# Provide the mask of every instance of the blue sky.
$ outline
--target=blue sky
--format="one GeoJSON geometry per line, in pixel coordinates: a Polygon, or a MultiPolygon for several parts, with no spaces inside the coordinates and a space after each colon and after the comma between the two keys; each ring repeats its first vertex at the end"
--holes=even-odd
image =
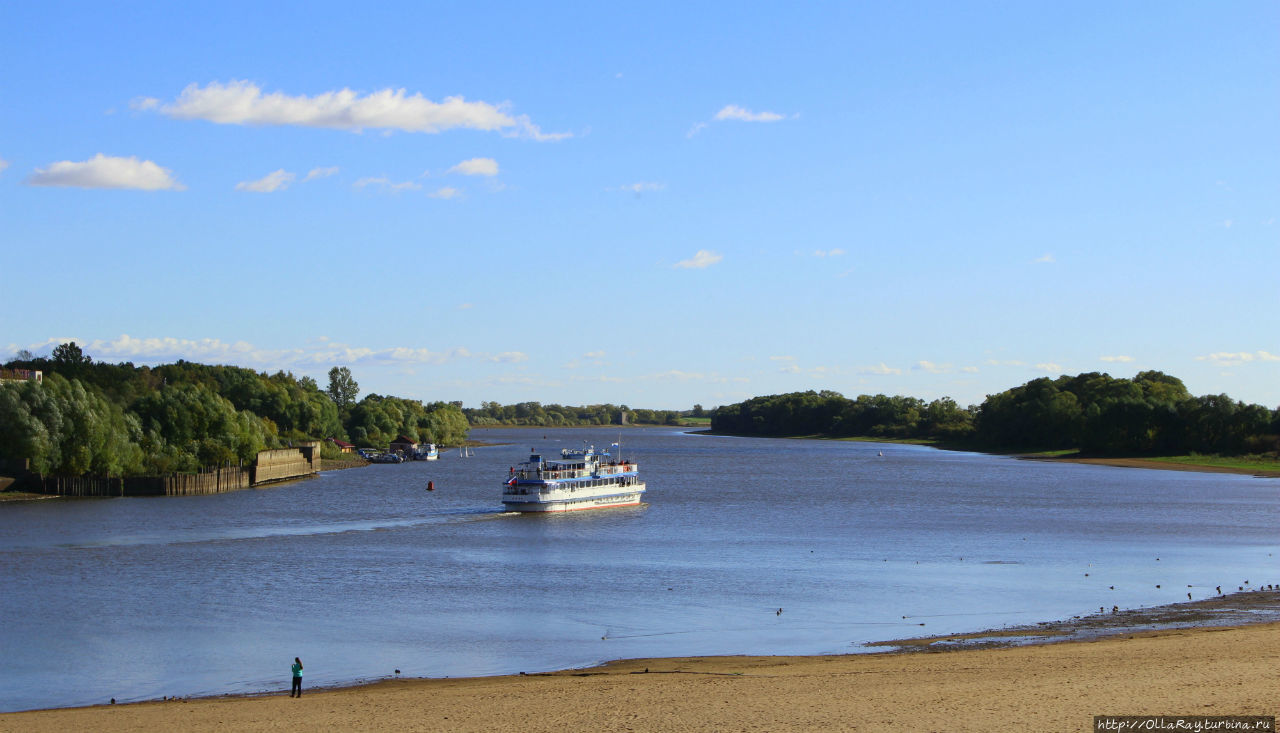
{"type": "Polygon", "coordinates": [[[685,408],[803,389],[955,398],[964,405],[1039,376],[1104,370],[1119,377],[1154,368],[1182,377],[1191,390],[1280,406],[1280,4],[1260,3],[377,3],[43,3],[0,6],[0,251],[5,306],[0,359],[75,338],[95,360],[159,364],[180,358],[323,378],[332,365],[348,365],[364,391],[435,400],[628,404],[635,407],[685,408]]]}

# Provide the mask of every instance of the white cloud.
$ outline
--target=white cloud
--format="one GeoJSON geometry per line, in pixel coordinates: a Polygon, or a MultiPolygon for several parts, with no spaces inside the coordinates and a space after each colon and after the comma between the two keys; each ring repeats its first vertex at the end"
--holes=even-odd
{"type": "Polygon", "coordinates": [[[860,368],[857,372],[861,374],[887,375],[901,375],[903,370],[891,367],[882,362],[876,366],[860,368]]]}
{"type": "Polygon", "coordinates": [[[1260,350],[1255,352],[1220,352],[1195,358],[1201,361],[1209,361],[1218,367],[1231,367],[1256,362],[1280,362],[1280,355],[1276,355],[1260,350]]]}
{"type": "Polygon", "coordinates": [[[1056,262],[1056,261],[1053,255],[1049,253],[1047,253],[1036,259],[1032,261],[1035,263],[1042,263],[1051,264],[1056,262]]]}
{"type": "Polygon", "coordinates": [[[285,190],[296,178],[296,174],[279,169],[256,181],[245,181],[236,184],[235,189],[241,191],[245,191],[261,193],[269,193],[279,190],[285,190]]]}
{"type": "Polygon", "coordinates": [[[457,309],[460,310],[466,310],[471,309],[475,306],[471,303],[463,303],[459,305],[458,304],[457,309]]]}
{"type": "Polygon", "coordinates": [[[1063,367],[1055,363],[1050,363],[1046,362],[1036,364],[1035,368],[1041,371],[1052,373],[1058,373],[1063,371],[1063,367]]]}
{"type": "Polygon", "coordinates": [[[570,377],[570,381],[577,382],[594,382],[615,384],[628,382],[624,378],[601,375],[595,376],[586,376],[574,375],[570,377]]]}
{"type": "Polygon", "coordinates": [[[642,380],[665,381],[702,381],[706,380],[715,381],[722,381],[724,380],[715,374],[708,375],[703,373],[693,373],[675,369],[671,369],[663,372],[647,375],[639,378],[642,380]]]}
{"type": "Polygon", "coordinates": [[[495,159],[489,158],[473,158],[461,162],[450,169],[448,173],[459,173],[465,175],[494,176],[499,173],[499,166],[495,159]]]}
{"type": "Polygon", "coordinates": [[[718,263],[723,259],[723,255],[706,250],[699,250],[692,258],[678,262],[673,267],[679,269],[702,269],[718,263]]]}
{"type": "Polygon", "coordinates": [[[386,177],[365,177],[357,180],[352,186],[356,188],[362,188],[372,186],[384,191],[391,193],[398,193],[404,190],[417,190],[423,187],[414,181],[394,182],[386,177]]]}
{"type": "MultiPolygon", "coordinates": [[[[526,115],[522,115],[516,118],[517,126],[514,130],[502,132],[504,137],[515,137],[532,139],[539,142],[555,142],[573,137],[573,133],[543,133],[539,126],[532,123],[526,115]]],[[[589,134],[589,129],[582,134],[589,134]]]]}
{"type": "Polygon", "coordinates": [[[501,363],[518,363],[527,361],[529,357],[525,353],[517,351],[508,351],[486,357],[486,360],[501,363]]]}
{"type": "Polygon", "coordinates": [[[418,93],[410,95],[403,89],[383,89],[362,95],[348,88],[314,95],[288,95],[280,92],[264,93],[258,85],[246,80],[233,80],[226,83],[212,82],[203,87],[189,84],[173,102],[163,103],[153,98],[137,99],[132,106],[140,110],[158,109],[162,113],[175,119],[199,119],[221,124],[254,125],[286,125],[358,131],[366,129],[398,130],[408,132],[435,133],[457,128],[496,131],[506,136],[528,138],[541,141],[557,140],[572,136],[567,133],[544,133],[524,115],[511,116],[508,103],[493,104],[481,101],[468,101],[460,96],[447,97],[437,103],[418,93]]]}
{"type": "Polygon", "coordinates": [[[9,162],[0,157],[0,173],[1,173],[10,166],[9,162]]]}
{"type": "Polygon", "coordinates": [[[845,254],[845,250],[838,248],[834,248],[829,250],[815,250],[812,255],[820,258],[841,256],[845,254]]]}
{"type": "Polygon", "coordinates": [[[718,121],[731,120],[750,122],[775,122],[784,119],[783,115],[768,111],[756,113],[736,105],[727,105],[715,115],[714,119],[718,121]]]}
{"type": "Polygon", "coordinates": [[[748,382],[747,378],[737,377],[726,377],[714,372],[710,373],[690,372],[674,369],[665,371],[633,377],[570,375],[569,380],[573,382],[635,383],[640,382],[693,382],[700,381],[721,384],[733,382],[748,382]]]}
{"type": "Polygon", "coordinates": [[[686,138],[692,138],[708,126],[711,121],[775,122],[785,119],[784,115],[770,111],[756,112],[731,104],[720,109],[710,121],[704,121],[695,123],[686,134],[686,138]]]}
{"type": "Polygon", "coordinates": [[[427,194],[430,198],[436,198],[448,200],[459,196],[461,192],[455,188],[446,186],[427,194]]]}
{"type": "Polygon", "coordinates": [[[310,181],[316,179],[329,177],[337,174],[340,170],[340,168],[336,166],[330,167],[318,167],[311,170],[304,179],[304,182],[310,181]]]}
{"type": "Polygon", "coordinates": [[[584,353],[581,358],[575,358],[563,365],[564,369],[577,369],[583,366],[581,359],[586,359],[594,366],[603,366],[607,363],[604,361],[605,351],[601,350],[584,353]]]}
{"type": "Polygon", "coordinates": [[[592,366],[602,366],[606,365],[604,358],[606,353],[603,349],[584,353],[580,359],[576,358],[563,365],[564,369],[575,369],[579,368],[583,365],[581,359],[588,360],[592,366]]]}
{"type": "Polygon", "coordinates": [[[271,349],[261,348],[244,341],[230,343],[217,339],[190,339],[170,337],[135,338],[126,334],[111,340],[93,340],[59,337],[25,347],[37,353],[72,340],[81,345],[85,353],[100,361],[136,361],[144,363],[161,363],[181,359],[210,363],[234,364],[257,369],[276,369],[326,367],[334,364],[380,366],[427,364],[434,365],[471,360],[510,364],[526,361],[529,357],[521,351],[511,351],[494,354],[471,351],[463,346],[439,351],[424,348],[396,347],[377,349],[353,346],[326,340],[313,341],[302,348],[271,349]]]}
{"type": "Polygon", "coordinates": [[[941,374],[951,372],[952,364],[938,364],[924,360],[918,361],[914,369],[922,370],[934,374],[941,374]]]}
{"type": "Polygon", "coordinates": [[[1135,360],[1132,356],[1117,355],[1115,356],[1101,356],[1100,360],[1104,362],[1115,363],[1129,363],[1135,360]]]}
{"type": "Polygon", "coordinates": [[[640,194],[647,191],[659,191],[665,189],[665,184],[656,182],[637,182],[635,183],[619,186],[615,190],[640,194]]]}
{"type": "Polygon", "coordinates": [[[1233,220],[1229,219],[1227,219],[1223,221],[1223,227],[1228,229],[1232,227],[1233,223],[1233,220]]]}
{"type": "Polygon", "coordinates": [[[26,181],[29,185],[102,189],[167,190],[186,190],[184,186],[174,179],[171,171],[149,160],[140,160],[136,157],[112,157],[100,153],[85,162],[58,161],[45,168],[38,168],[26,181]]]}
{"type": "Polygon", "coordinates": [[[559,387],[563,385],[559,382],[551,381],[540,381],[526,375],[499,375],[475,380],[453,380],[450,384],[459,388],[468,388],[517,385],[547,387],[559,387]]]}
{"type": "Polygon", "coordinates": [[[1006,360],[1002,361],[994,360],[987,360],[986,364],[990,366],[1022,367],[1028,366],[1026,362],[1019,360],[1006,360]]]}
{"type": "Polygon", "coordinates": [[[769,359],[773,361],[779,361],[794,362],[796,357],[789,355],[778,355],[776,356],[770,356],[769,359]]]}
{"type": "Polygon", "coordinates": [[[961,371],[967,373],[977,373],[980,371],[978,367],[974,366],[964,366],[966,367],[961,367],[961,371]]]}

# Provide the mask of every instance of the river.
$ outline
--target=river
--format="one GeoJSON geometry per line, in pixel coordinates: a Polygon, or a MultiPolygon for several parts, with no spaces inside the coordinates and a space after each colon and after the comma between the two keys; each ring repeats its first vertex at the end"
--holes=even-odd
{"type": "Polygon", "coordinates": [[[292,657],[303,658],[308,688],[394,676],[472,676],[584,666],[616,658],[726,654],[824,654],[862,651],[863,641],[988,628],[1209,596],[1245,584],[1280,583],[1280,479],[1049,463],[904,445],[695,436],[675,428],[473,430],[472,437],[491,443],[467,459],[445,451],[440,460],[327,472],[313,479],[212,496],[53,500],[0,505],[0,711],[287,688],[292,657]],[[614,443],[618,438],[648,484],[645,506],[556,516],[504,514],[499,499],[508,468],[538,451],[614,443]]]}

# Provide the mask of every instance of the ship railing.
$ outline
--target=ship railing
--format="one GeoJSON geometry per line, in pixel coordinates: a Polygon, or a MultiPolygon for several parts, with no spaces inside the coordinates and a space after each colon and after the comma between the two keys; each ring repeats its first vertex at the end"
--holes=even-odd
{"type": "Polygon", "coordinates": [[[558,480],[582,478],[587,478],[592,475],[590,471],[577,469],[556,471],[552,470],[537,470],[522,469],[513,471],[513,475],[522,480],[558,480]]]}
{"type": "Polygon", "coordinates": [[[513,469],[511,475],[521,480],[564,480],[625,475],[637,473],[638,465],[634,463],[624,463],[598,467],[594,472],[589,469],[569,469],[561,470],[539,469],[513,469]]]}

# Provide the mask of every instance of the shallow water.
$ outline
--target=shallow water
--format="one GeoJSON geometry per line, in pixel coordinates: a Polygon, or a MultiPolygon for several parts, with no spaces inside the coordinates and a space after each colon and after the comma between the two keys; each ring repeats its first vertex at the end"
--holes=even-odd
{"type": "Polygon", "coordinates": [[[645,506],[551,517],[502,513],[499,497],[506,472],[535,446],[542,452],[618,440],[617,430],[473,430],[473,438],[510,444],[478,448],[471,459],[447,453],[438,461],[327,472],[311,480],[214,496],[40,501],[0,507],[0,710],[287,688],[292,657],[303,657],[308,687],[382,677],[483,675],[582,666],[614,658],[683,655],[859,652],[864,641],[931,633],[951,633],[1188,599],[1251,584],[1279,583],[1280,479],[1036,462],[910,446],[692,436],[675,429],[627,429],[624,455],[638,460],[649,487],[645,506]]]}

